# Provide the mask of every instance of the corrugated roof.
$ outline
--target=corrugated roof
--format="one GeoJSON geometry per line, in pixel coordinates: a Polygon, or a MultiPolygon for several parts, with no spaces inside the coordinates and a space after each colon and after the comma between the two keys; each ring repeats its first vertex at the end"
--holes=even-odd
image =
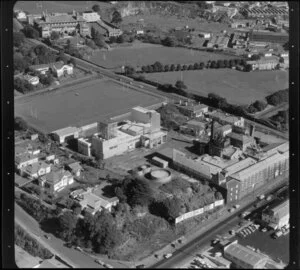
{"type": "Polygon", "coordinates": [[[225,167],[225,169],[229,174],[233,174],[244,169],[249,167],[250,166],[256,163],[256,160],[252,158],[249,157],[245,159],[234,164],[227,167],[225,167]]]}

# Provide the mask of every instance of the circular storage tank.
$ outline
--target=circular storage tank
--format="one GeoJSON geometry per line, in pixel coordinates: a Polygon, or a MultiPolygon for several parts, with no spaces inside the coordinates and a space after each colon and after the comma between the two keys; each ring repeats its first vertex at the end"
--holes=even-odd
{"type": "Polygon", "coordinates": [[[155,169],[150,172],[150,175],[151,179],[157,182],[164,183],[169,182],[171,179],[171,172],[165,169],[155,169]]]}

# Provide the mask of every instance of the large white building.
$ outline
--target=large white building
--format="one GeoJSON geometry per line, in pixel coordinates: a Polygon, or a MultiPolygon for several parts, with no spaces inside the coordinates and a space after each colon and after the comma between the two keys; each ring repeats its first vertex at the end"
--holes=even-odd
{"type": "Polygon", "coordinates": [[[122,154],[126,152],[142,146],[152,148],[162,144],[166,141],[167,132],[161,130],[160,119],[160,114],[154,110],[150,110],[140,107],[136,107],[132,109],[130,119],[118,126],[116,122],[99,123],[99,132],[92,137],[92,154],[101,159],[105,159],[113,156],[122,154]]]}

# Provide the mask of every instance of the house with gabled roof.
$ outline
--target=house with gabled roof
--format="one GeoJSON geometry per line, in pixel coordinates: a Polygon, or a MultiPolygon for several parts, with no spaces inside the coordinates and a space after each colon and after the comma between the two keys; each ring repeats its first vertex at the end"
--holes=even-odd
{"type": "Polygon", "coordinates": [[[47,189],[52,193],[61,191],[61,190],[70,185],[74,183],[74,179],[72,174],[68,171],[64,170],[65,169],[58,167],[54,166],[51,168],[53,168],[51,172],[39,178],[39,182],[41,186],[46,188],[47,189]]]}
{"type": "Polygon", "coordinates": [[[81,173],[83,170],[83,169],[79,162],[74,162],[70,163],[66,166],[69,171],[75,176],[79,177],[81,173]]]}
{"type": "Polygon", "coordinates": [[[41,161],[39,161],[39,162],[31,164],[27,166],[22,170],[23,172],[28,178],[32,179],[36,179],[41,176],[46,175],[44,174],[50,173],[51,169],[51,165],[45,162],[41,161]]]}

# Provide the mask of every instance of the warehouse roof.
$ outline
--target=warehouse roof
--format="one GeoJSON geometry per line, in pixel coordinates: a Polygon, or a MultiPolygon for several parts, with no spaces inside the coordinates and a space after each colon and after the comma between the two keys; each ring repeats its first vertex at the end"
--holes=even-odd
{"type": "Polygon", "coordinates": [[[236,242],[233,242],[224,248],[224,251],[225,255],[228,254],[232,257],[236,258],[245,263],[252,266],[253,268],[264,261],[267,260],[267,257],[250,249],[245,247],[241,245],[236,242]]]}

